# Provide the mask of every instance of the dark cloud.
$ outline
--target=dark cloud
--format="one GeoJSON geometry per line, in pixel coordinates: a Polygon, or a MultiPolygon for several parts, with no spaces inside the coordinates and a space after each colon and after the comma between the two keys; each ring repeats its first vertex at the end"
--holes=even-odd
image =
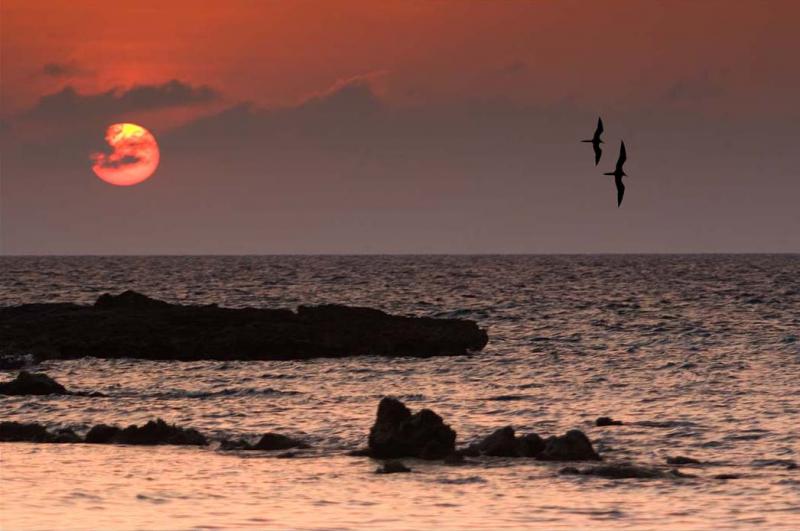
{"type": "Polygon", "coordinates": [[[42,74],[49,77],[58,78],[72,77],[74,76],[83,74],[85,72],[76,63],[72,62],[61,63],[59,62],[51,62],[44,65],[41,70],[42,74]]]}
{"type": "Polygon", "coordinates": [[[134,155],[125,155],[119,158],[114,158],[106,156],[98,155],[94,157],[95,162],[99,164],[99,167],[111,169],[118,169],[124,166],[138,164],[142,159],[141,157],[134,155]]]}
{"type": "Polygon", "coordinates": [[[219,93],[205,85],[196,87],[177,80],[173,80],[159,85],[138,85],[126,90],[117,88],[95,94],[81,94],[71,86],[64,87],[61,91],[41,97],[38,103],[22,117],[43,121],[72,119],[77,121],[123,114],[132,112],[205,103],[219,99],[219,93]]]}

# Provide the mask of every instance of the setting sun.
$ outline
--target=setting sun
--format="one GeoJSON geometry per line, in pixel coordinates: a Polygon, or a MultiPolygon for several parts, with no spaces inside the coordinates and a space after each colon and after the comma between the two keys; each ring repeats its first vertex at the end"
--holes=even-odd
{"type": "Polygon", "coordinates": [[[93,153],[91,157],[94,162],[92,169],[99,178],[111,184],[119,186],[129,186],[141,183],[150,177],[154,172],[159,164],[160,154],[157,143],[153,135],[146,129],[138,125],[130,123],[117,123],[109,126],[106,132],[105,139],[111,149],[111,153],[93,153]]]}

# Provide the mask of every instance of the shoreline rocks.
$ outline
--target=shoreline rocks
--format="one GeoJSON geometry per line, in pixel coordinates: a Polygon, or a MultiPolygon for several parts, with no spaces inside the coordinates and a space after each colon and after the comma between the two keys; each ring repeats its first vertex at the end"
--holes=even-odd
{"type": "Polygon", "coordinates": [[[455,451],[456,432],[437,414],[427,408],[413,414],[400,400],[385,396],[379,403],[375,421],[368,436],[368,448],[372,457],[384,459],[388,458],[415,457],[428,460],[443,459],[455,451]]]}
{"type": "Polygon", "coordinates": [[[499,457],[536,457],[545,449],[545,441],[537,434],[533,433],[522,436],[516,436],[514,428],[510,425],[497,430],[488,436],[460,451],[463,456],[476,457],[481,455],[499,457]]]}
{"type": "Polygon", "coordinates": [[[578,461],[589,460],[600,461],[601,458],[594,449],[588,437],[580,430],[574,429],[561,436],[554,436],[548,437],[545,441],[545,446],[541,453],[537,456],[537,459],[549,461],[578,461]]]}
{"type": "Polygon", "coordinates": [[[472,320],[393,316],[376,309],[330,305],[310,307],[300,306],[298,310],[247,308],[238,309],[220,308],[215,305],[189,306],[166,303],[132,291],[126,291],[119,295],[103,294],[92,307],[66,303],[34,304],[0,308],[0,342],[8,352],[33,352],[40,359],[68,359],[89,356],[101,358],[137,358],[163,360],[197,360],[208,359],[231,360],[280,360],[369,355],[426,357],[467,354],[485,348],[489,336],[472,320]]]}
{"type": "Polygon", "coordinates": [[[0,394],[17,396],[28,395],[66,395],[71,394],[66,388],[44,373],[32,373],[24,370],[19,373],[15,379],[7,382],[0,383],[0,394]]]}
{"type": "Polygon", "coordinates": [[[92,427],[86,436],[85,441],[90,444],[114,444],[137,445],[174,445],[205,446],[209,444],[207,438],[196,430],[191,428],[182,428],[173,424],[169,424],[159,418],[154,421],[149,421],[142,426],[133,425],[123,428],[102,424],[92,427]]]}
{"type": "Polygon", "coordinates": [[[82,442],[81,438],[69,428],[61,429],[51,432],[45,426],[38,423],[22,423],[11,421],[0,422],[0,442],[24,442],[47,443],[75,443],[82,442]]]}

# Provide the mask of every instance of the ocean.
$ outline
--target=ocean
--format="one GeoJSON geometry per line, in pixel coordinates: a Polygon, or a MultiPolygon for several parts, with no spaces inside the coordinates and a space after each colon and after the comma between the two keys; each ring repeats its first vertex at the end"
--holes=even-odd
{"type": "MultiPolygon", "coordinates": [[[[188,362],[83,359],[45,362],[36,367],[73,390],[100,391],[108,396],[0,397],[4,419],[86,431],[93,424],[139,424],[158,417],[217,437],[252,437],[271,431],[304,438],[314,448],[293,458],[225,452],[213,448],[0,443],[1,529],[457,529],[708,529],[800,529],[800,469],[800,406],[800,255],[660,255],[484,256],[12,257],[0,257],[0,305],[46,302],[92,303],[100,294],[131,289],[168,302],[287,308],[333,302],[378,308],[394,314],[473,319],[489,332],[489,346],[472,356],[423,359],[364,357],[302,361],[210,361],[188,362]],[[406,458],[411,474],[375,475],[376,461],[346,453],[364,446],[380,398],[396,396],[414,410],[430,407],[455,429],[461,446],[509,424],[521,433],[560,434],[575,427],[586,432],[605,461],[664,467],[667,456],[691,456],[704,464],[677,467],[690,478],[614,479],[558,474],[565,465],[520,458],[482,458],[458,467],[406,458]],[[624,421],[622,426],[595,427],[600,415],[624,421]]],[[[0,380],[13,378],[15,371],[3,371],[0,380]]]]}

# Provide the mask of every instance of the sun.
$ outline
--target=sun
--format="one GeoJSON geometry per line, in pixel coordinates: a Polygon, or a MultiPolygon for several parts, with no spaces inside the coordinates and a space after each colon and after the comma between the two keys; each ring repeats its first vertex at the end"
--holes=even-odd
{"type": "Polygon", "coordinates": [[[111,149],[111,153],[97,152],[92,154],[91,158],[94,163],[92,169],[99,178],[108,183],[119,186],[132,186],[140,183],[152,176],[158,166],[160,158],[160,152],[155,137],[146,129],[139,125],[131,123],[118,123],[108,126],[104,139],[111,149]]]}

